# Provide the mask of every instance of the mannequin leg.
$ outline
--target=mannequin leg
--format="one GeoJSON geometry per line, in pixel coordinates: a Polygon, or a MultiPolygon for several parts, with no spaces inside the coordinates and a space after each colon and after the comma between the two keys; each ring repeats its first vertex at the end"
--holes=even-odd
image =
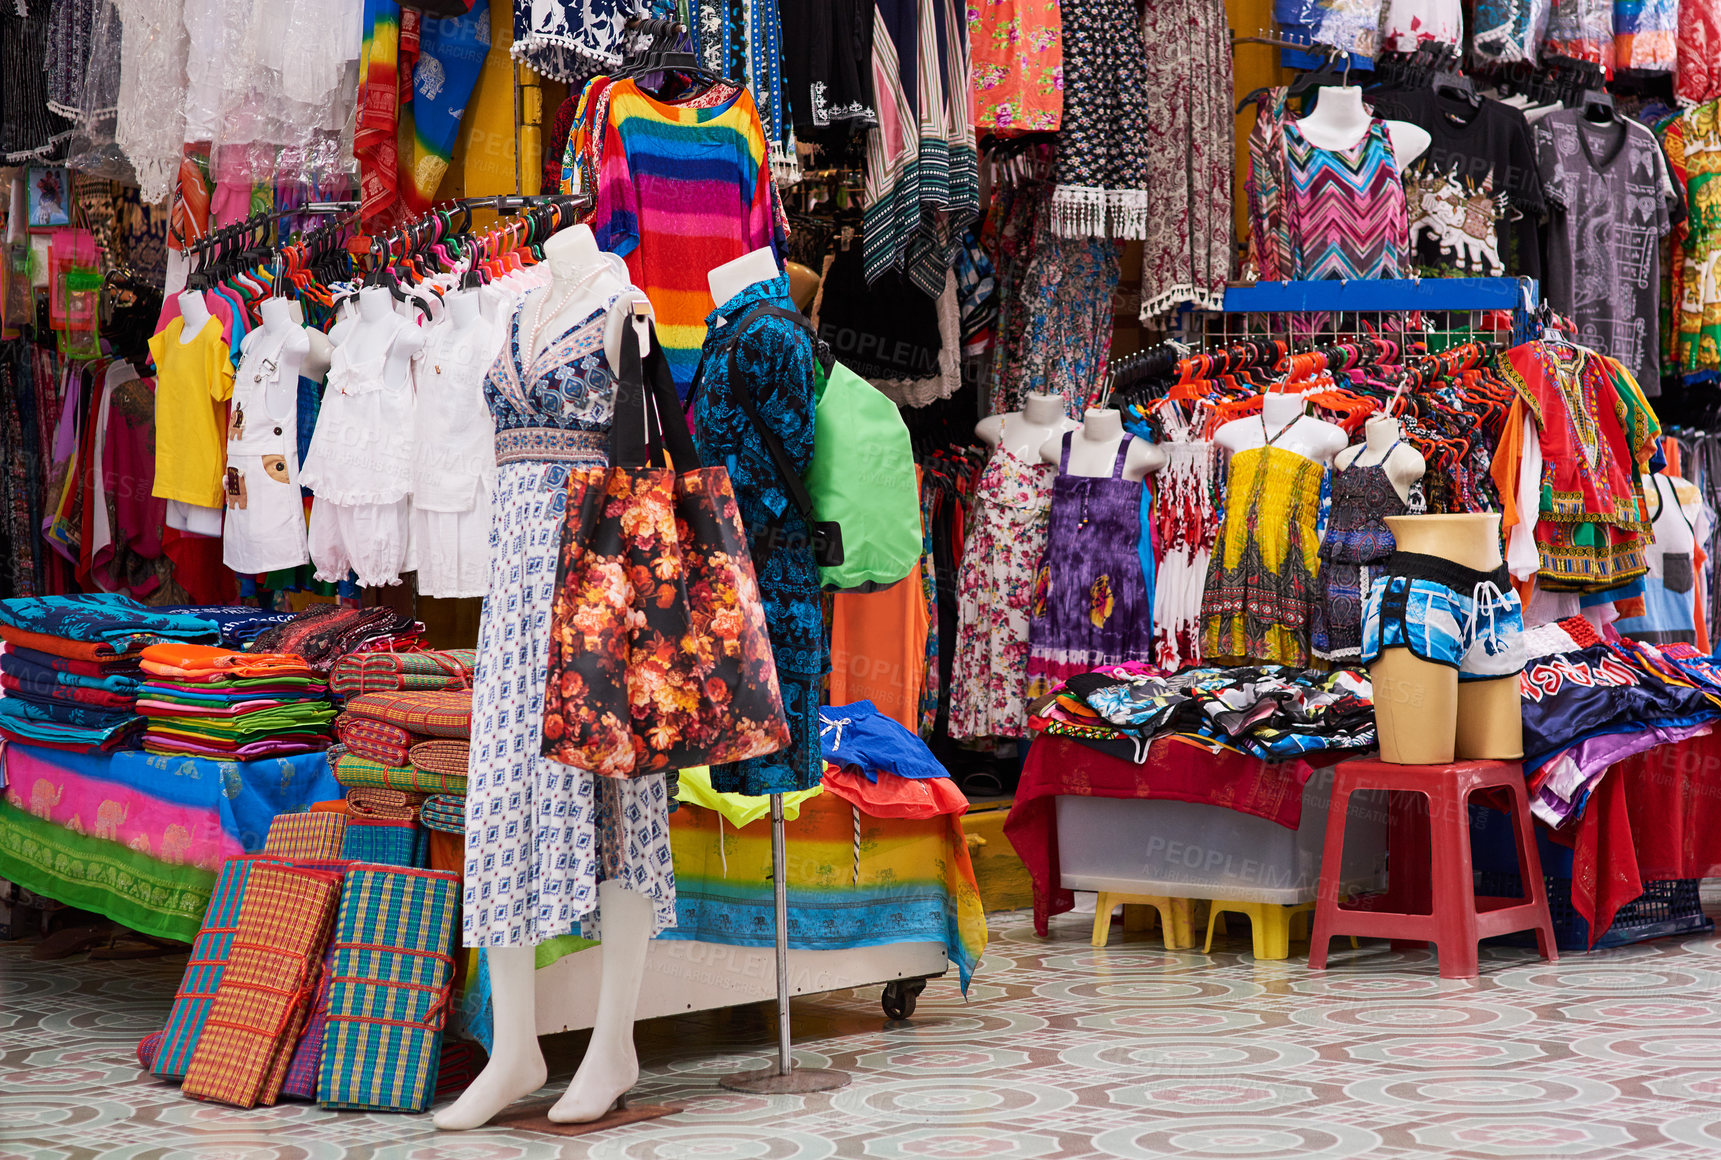
{"type": "Polygon", "coordinates": [[[548,1071],[536,1037],[534,984],[535,948],[528,946],[486,949],[492,990],[493,1028],[493,1051],[485,1068],[453,1104],[437,1113],[432,1120],[439,1130],[466,1130],[481,1126],[510,1104],[544,1086],[548,1071]]]}
{"type": "Polygon", "coordinates": [[[1383,761],[1400,764],[1447,764],[1454,760],[1458,684],[1456,669],[1420,660],[1405,647],[1386,648],[1369,667],[1374,693],[1380,755],[1383,761]]]}
{"type": "Polygon", "coordinates": [[[1522,705],[1518,677],[1514,675],[1490,680],[1463,681],[1458,684],[1457,695],[1456,758],[1460,760],[1483,759],[1517,760],[1524,755],[1522,736],[1522,705]]]}
{"type": "Polygon", "coordinates": [[[654,914],[653,899],[612,880],[599,884],[599,902],[602,926],[601,975],[596,1018],[587,1052],[567,1090],[548,1113],[552,1122],[579,1123],[601,1119],[638,1080],[639,1067],[632,1035],[654,914]]]}

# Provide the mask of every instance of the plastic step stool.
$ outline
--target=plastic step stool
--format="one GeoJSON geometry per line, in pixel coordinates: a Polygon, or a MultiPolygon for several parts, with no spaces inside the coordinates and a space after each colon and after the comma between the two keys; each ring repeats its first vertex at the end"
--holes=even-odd
{"type": "Polygon", "coordinates": [[[1209,915],[1204,952],[1210,952],[1216,923],[1221,923],[1221,915],[1227,913],[1243,915],[1249,919],[1255,958],[1265,960],[1286,959],[1289,955],[1291,923],[1295,916],[1312,913],[1315,908],[1314,902],[1290,906],[1241,900],[1212,900],[1209,905],[1209,915]]]}
{"type": "MultiPolygon", "coordinates": [[[[1113,909],[1121,904],[1126,906],[1126,929],[1136,929],[1127,907],[1140,905],[1153,908],[1159,914],[1164,944],[1170,950],[1186,949],[1193,944],[1191,900],[1160,896],[1107,892],[1100,892],[1097,898],[1092,940],[1092,946],[1103,947],[1107,945],[1113,909]]],[[[1144,921],[1139,929],[1147,929],[1144,921]]]]}
{"type": "Polygon", "coordinates": [[[1435,943],[1441,978],[1473,978],[1479,974],[1479,939],[1533,929],[1543,959],[1557,960],[1555,939],[1520,764],[1506,761],[1468,761],[1442,765],[1404,765],[1354,758],[1338,765],[1329,815],[1309,963],[1311,969],[1324,970],[1330,938],[1343,934],[1435,943]],[[1341,865],[1349,795],[1362,790],[1389,790],[1389,893],[1369,900],[1365,908],[1342,908],[1335,869],[1341,865]],[[1526,895],[1523,899],[1484,897],[1475,894],[1471,855],[1469,802],[1473,793],[1506,796],[1517,839],[1518,864],[1526,895]],[[1429,877],[1421,878],[1421,850],[1428,850],[1429,877]]]}

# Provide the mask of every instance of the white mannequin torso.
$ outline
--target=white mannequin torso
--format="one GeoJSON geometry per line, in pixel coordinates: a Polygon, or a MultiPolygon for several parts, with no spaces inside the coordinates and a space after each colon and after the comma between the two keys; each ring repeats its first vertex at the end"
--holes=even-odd
{"type": "Polygon", "coordinates": [[[1053,395],[1030,393],[1024,398],[1022,410],[987,417],[978,423],[975,430],[976,436],[989,447],[1002,446],[1022,460],[1032,462],[1038,460],[1040,448],[1049,440],[1067,431],[1075,430],[1080,424],[1066,415],[1064,399],[1053,395]]]}
{"type": "Polygon", "coordinates": [[[1334,459],[1334,467],[1341,471],[1357,466],[1382,465],[1400,498],[1408,503],[1411,488],[1426,473],[1426,462],[1410,443],[1402,442],[1402,429],[1397,419],[1390,416],[1376,415],[1370,417],[1365,424],[1365,442],[1341,450],[1334,459]]]}
{"type": "Polygon", "coordinates": [[[528,295],[521,307],[521,335],[533,358],[629,285],[625,265],[620,259],[599,250],[590,227],[582,224],[561,230],[544,243],[545,261],[552,277],[549,286],[528,295]]]}
{"type": "Polygon", "coordinates": [[[423,337],[418,327],[401,318],[394,310],[394,299],[387,289],[372,287],[360,291],[357,315],[348,327],[331,332],[331,338],[340,346],[348,349],[348,358],[354,361],[363,361],[388,352],[383,371],[385,383],[396,386],[406,384],[412,359],[423,349],[423,337]]]}
{"type": "Polygon", "coordinates": [[[275,388],[267,402],[268,413],[274,415],[287,414],[287,399],[296,397],[297,383],[306,357],[311,349],[311,340],[302,326],[295,325],[290,304],[283,298],[270,298],[263,301],[261,308],[263,325],[242,340],[242,351],[247,351],[257,343],[281,343],[275,388]]]}
{"type": "MultiPolygon", "coordinates": [[[[1089,408],[1085,413],[1080,431],[1070,438],[1070,453],[1067,474],[1101,478],[1111,476],[1125,435],[1121,413],[1114,409],[1089,408]]],[[[1132,482],[1139,482],[1165,464],[1167,453],[1145,439],[1135,438],[1130,441],[1121,477],[1132,482]]],[[[1040,460],[1054,466],[1061,465],[1064,437],[1060,432],[1040,447],[1040,460]]]]}
{"type": "Polygon", "coordinates": [[[182,330],[179,337],[180,344],[188,344],[200,334],[212,315],[201,293],[196,291],[187,290],[178,296],[178,302],[182,324],[182,330]]]}
{"type": "Polygon", "coordinates": [[[1327,463],[1349,443],[1343,428],[1302,414],[1304,403],[1298,394],[1286,392],[1268,392],[1263,398],[1262,414],[1232,421],[1221,426],[1215,434],[1214,442],[1230,454],[1268,445],[1286,449],[1318,462],[1327,463]]]}
{"type": "Polygon", "coordinates": [[[718,308],[752,285],[777,278],[781,274],[771,248],[764,247],[713,268],[708,273],[708,283],[714,303],[718,308]]]}
{"type": "MultiPolygon", "coordinates": [[[[1323,149],[1338,151],[1348,150],[1361,141],[1375,116],[1364,103],[1362,89],[1352,86],[1332,86],[1318,88],[1315,108],[1307,115],[1296,119],[1297,130],[1312,144],[1323,149]]],[[[1427,150],[1433,139],[1428,132],[1415,124],[1396,120],[1387,120],[1386,125],[1400,174],[1427,150]]]]}

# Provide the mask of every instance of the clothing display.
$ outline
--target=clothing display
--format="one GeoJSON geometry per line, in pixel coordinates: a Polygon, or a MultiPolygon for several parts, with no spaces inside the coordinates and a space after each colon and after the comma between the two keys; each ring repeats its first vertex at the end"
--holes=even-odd
{"type": "Polygon", "coordinates": [[[847,132],[862,132],[877,122],[870,64],[875,7],[860,0],[792,0],[778,5],[783,48],[785,118],[802,134],[835,126],[847,132]]]}
{"type": "Polygon", "coordinates": [[[1129,5],[1119,0],[1060,0],[1059,11],[1062,24],[1064,103],[1062,124],[1068,145],[1057,153],[1050,215],[1053,231],[1064,238],[1145,238],[1149,212],[1148,153],[1151,138],[1144,30],[1129,5]]]}
{"type": "Polygon", "coordinates": [[[1410,509],[1396,489],[1384,465],[1399,444],[1396,440],[1375,464],[1354,461],[1331,478],[1331,511],[1321,542],[1320,596],[1315,605],[1311,636],[1311,651],[1322,660],[1337,660],[1357,657],[1362,646],[1363,603],[1370,598],[1377,569],[1371,568],[1392,555],[1397,545],[1385,518],[1406,515],[1410,509]]]}
{"type": "Polygon", "coordinates": [[[973,59],[973,86],[977,104],[975,127],[980,132],[1032,132],[1055,131],[1061,127],[1063,108],[1062,16],[1055,0],[984,0],[968,7],[967,20],[973,59]]]}
{"type": "Polygon", "coordinates": [[[417,562],[417,586],[420,594],[441,597],[482,597],[487,593],[489,576],[490,495],[496,480],[494,422],[483,400],[483,382],[505,338],[503,330],[480,317],[464,327],[452,311],[440,324],[429,329],[415,378],[411,522],[417,562]]]}
{"type": "Polygon", "coordinates": [[[222,486],[226,510],[223,523],[224,562],[236,572],[260,572],[297,567],[309,561],[303,505],[299,488],[297,381],[284,381],[281,365],[289,334],[258,329],[245,337],[242,360],[234,376],[227,428],[226,469],[222,486]]]}
{"type": "Polygon", "coordinates": [[[1135,436],[1123,435],[1108,477],[1090,477],[1069,473],[1072,433],[1064,434],[1058,474],[1053,481],[1045,553],[1035,575],[1031,597],[1027,659],[1028,697],[1038,697],[1069,675],[1103,665],[1150,659],[1153,598],[1144,576],[1138,546],[1143,534],[1144,487],[1123,477],[1124,464],[1135,436]]]}
{"type": "Polygon", "coordinates": [[[1512,588],[1505,564],[1490,573],[1466,568],[1437,557],[1396,551],[1382,565],[1379,580],[1371,583],[1363,624],[1361,660],[1369,664],[1387,648],[1404,647],[1421,660],[1457,670],[1461,681],[1513,676],[1523,668],[1523,622],[1518,595],[1512,588]]]}

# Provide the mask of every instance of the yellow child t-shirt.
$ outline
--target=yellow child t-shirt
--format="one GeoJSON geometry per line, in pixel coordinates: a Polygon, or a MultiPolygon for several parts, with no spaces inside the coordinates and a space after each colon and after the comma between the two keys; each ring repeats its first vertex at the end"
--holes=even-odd
{"type": "Polygon", "coordinates": [[[223,506],[221,480],[225,465],[224,404],[231,397],[234,369],[220,319],[211,316],[190,342],[180,342],[185,321],[176,317],[148,343],[156,369],[156,459],[153,496],[206,507],[223,506]]]}

